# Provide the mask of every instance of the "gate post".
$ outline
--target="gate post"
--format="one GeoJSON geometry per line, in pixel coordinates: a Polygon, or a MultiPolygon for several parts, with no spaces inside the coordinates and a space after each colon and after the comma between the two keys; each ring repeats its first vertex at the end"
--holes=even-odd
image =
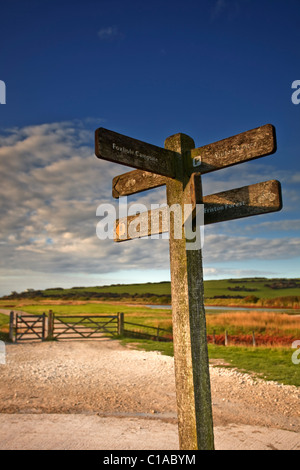
{"type": "Polygon", "coordinates": [[[118,335],[122,336],[124,333],[124,313],[118,313],[118,335]]]}
{"type": "Polygon", "coordinates": [[[14,340],[14,313],[12,310],[10,313],[9,334],[9,339],[12,343],[14,340]]]}
{"type": "Polygon", "coordinates": [[[15,343],[17,343],[18,327],[18,318],[19,316],[17,312],[16,315],[16,320],[15,335],[15,343]]]}
{"type": "Polygon", "coordinates": [[[53,339],[54,327],[54,315],[52,310],[49,310],[48,319],[48,333],[47,338],[48,340],[52,340],[53,339]]]}
{"type": "Polygon", "coordinates": [[[42,320],[42,341],[44,341],[46,337],[45,330],[46,317],[45,313],[43,313],[42,320]]]}

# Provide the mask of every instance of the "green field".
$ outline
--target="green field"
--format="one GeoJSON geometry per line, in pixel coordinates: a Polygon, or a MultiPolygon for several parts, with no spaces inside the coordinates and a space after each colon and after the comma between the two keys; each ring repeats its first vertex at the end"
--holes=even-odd
{"type": "MultiPolygon", "coordinates": [[[[249,296],[254,295],[255,297],[269,299],[284,296],[300,296],[300,287],[275,288],[268,287],[266,285],[279,284],[277,279],[257,278],[242,278],[244,279],[218,280],[205,281],[205,296],[208,298],[212,298],[215,296],[219,296],[233,294],[244,296],[249,296]],[[236,291],[228,289],[237,288],[241,289],[236,291]],[[243,289],[244,286],[247,290],[243,289]]],[[[288,282],[294,282],[300,286],[300,279],[294,279],[292,280],[286,279],[281,283],[288,285],[288,282]]]]}
{"type": "MultiPolygon", "coordinates": [[[[294,365],[291,361],[293,349],[284,347],[277,348],[271,347],[246,347],[232,346],[226,347],[209,344],[209,353],[210,359],[222,359],[232,367],[251,372],[267,380],[273,380],[286,384],[300,386],[300,365],[294,365]]],[[[125,316],[125,321],[136,323],[147,326],[164,328],[170,331],[172,327],[171,311],[167,309],[151,309],[144,306],[107,303],[74,303],[70,302],[60,304],[51,302],[42,304],[37,302],[30,304],[27,300],[27,305],[18,308],[29,313],[38,314],[47,313],[50,309],[56,314],[72,316],[82,314],[115,314],[122,311],[125,316]]],[[[207,315],[207,330],[210,335],[214,329],[218,333],[224,332],[225,327],[231,334],[245,334],[254,331],[265,335],[275,334],[281,336],[292,335],[291,338],[300,339],[300,318],[278,312],[268,313],[246,312],[230,312],[228,313],[207,315]]],[[[173,355],[173,343],[166,343],[139,339],[114,337],[124,343],[133,343],[135,347],[147,350],[156,350],[168,355],[173,355]]],[[[7,330],[9,317],[0,313],[0,329],[4,328],[6,332],[0,338],[4,340],[8,340],[7,330]]]]}
{"type": "MultiPolygon", "coordinates": [[[[285,345],[292,345],[293,339],[300,339],[300,330],[299,317],[276,311],[277,307],[288,309],[300,307],[300,279],[291,279],[248,278],[205,281],[205,305],[234,306],[275,307],[274,312],[237,312],[207,311],[207,333],[224,334],[225,328],[230,335],[248,335],[252,333],[282,339],[281,347],[248,347],[232,346],[226,347],[209,344],[209,354],[211,359],[223,359],[232,367],[254,373],[268,380],[273,380],[286,384],[300,385],[300,365],[293,364],[291,359],[293,350],[285,345]]],[[[47,313],[50,309],[56,314],[72,316],[82,314],[115,314],[122,311],[125,316],[125,321],[172,331],[172,318],[170,309],[148,309],[145,304],[171,304],[170,282],[154,283],[73,288],[69,289],[48,289],[41,291],[30,291],[0,298],[0,308],[17,309],[36,314],[47,313]]],[[[157,350],[169,355],[173,355],[173,344],[139,339],[117,338],[125,343],[129,342],[146,350],[157,350]]],[[[8,340],[8,316],[0,314],[0,340],[8,340]]]]}
{"type": "Polygon", "coordinates": [[[300,386],[300,364],[294,364],[292,361],[293,350],[288,348],[256,348],[234,347],[221,347],[221,351],[219,346],[208,345],[210,359],[220,359],[221,358],[230,364],[230,367],[235,367],[242,371],[249,372],[253,372],[258,377],[267,380],[272,380],[283,384],[290,385],[300,386]]]}
{"type": "MultiPolygon", "coordinates": [[[[300,365],[292,363],[292,355],[294,351],[288,348],[259,348],[241,347],[231,346],[227,347],[217,346],[209,344],[208,347],[209,360],[217,359],[225,361],[225,365],[219,367],[224,367],[235,368],[243,372],[253,374],[253,377],[257,377],[265,380],[274,381],[282,384],[300,387],[300,365]]],[[[173,343],[158,343],[153,341],[135,340],[135,346],[139,349],[150,351],[155,350],[167,355],[173,356],[173,343]]],[[[122,341],[125,345],[131,341],[128,338],[122,341]]]]}
{"type": "Polygon", "coordinates": [[[0,340],[3,341],[7,341],[8,339],[9,318],[8,316],[0,313],[0,340]]]}
{"type": "MultiPolygon", "coordinates": [[[[204,282],[204,292],[206,305],[234,305],[238,306],[247,305],[251,305],[269,307],[300,308],[300,279],[278,279],[256,278],[245,278],[241,279],[233,279],[209,280],[204,282]]],[[[44,299],[79,300],[118,300],[144,303],[169,304],[171,301],[171,287],[169,282],[159,282],[157,283],[131,284],[122,284],[106,286],[82,287],[75,287],[67,289],[57,288],[53,288],[42,290],[32,290],[3,297],[1,301],[13,301],[21,299],[44,299]]]]}
{"type": "MultiPolygon", "coordinates": [[[[149,293],[155,295],[170,295],[171,291],[170,282],[161,282],[159,283],[130,284],[122,284],[106,286],[86,287],[77,287],[70,289],[63,289],[63,292],[67,294],[74,293],[94,293],[92,292],[101,293],[113,293],[120,294],[141,295],[149,293]]],[[[44,291],[49,296],[62,294],[62,290],[58,289],[48,289],[44,291]]]]}
{"type": "MultiPolygon", "coordinates": [[[[276,297],[287,296],[300,296],[300,279],[292,279],[294,280],[285,279],[283,284],[289,281],[293,281],[299,285],[299,287],[291,288],[278,288],[274,289],[265,286],[267,284],[272,285],[272,283],[276,284],[278,281],[277,279],[257,278],[244,278],[242,279],[209,280],[204,282],[204,294],[207,299],[211,299],[216,296],[231,295],[249,296],[253,295],[259,298],[271,299],[276,297]],[[238,288],[242,290],[229,290],[238,288]]],[[[51,296],[55,294],[59,296],[63,292],[67,294],[74,293],[90,293],[94,292],[103,293],[109,292],[109,293],[137,295],[151,294],[156,295],[171,295],[171,287],[169,282],[161,282],[159,283],[153,283],[103,286],[95,287],[65,289],[62,291],[55,289],[48,289],[44,292],[51,296]]]]}

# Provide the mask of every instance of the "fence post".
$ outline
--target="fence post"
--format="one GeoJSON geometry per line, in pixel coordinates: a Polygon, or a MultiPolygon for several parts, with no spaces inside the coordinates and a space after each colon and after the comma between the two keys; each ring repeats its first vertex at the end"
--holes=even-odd
{"type": "Polygon", "coordinates": [[[253,330],[252,335],[253,348],[254,347],[256,347],[255,333],[253,330]]]}
{"type": "Polygon", "coordinates": [[[216,344],[215,331],[214,329],[213,332],[213,344],[216,344]]]}
{"type": "Polygon", "coordinates": [[[157,327],[157,340],[159,343],[159,327],[157,327]]]}
{"type": "Polygon", "coordinates": [[[124,333],[124,313],[120,312],[122,313],[118,313],[118,335],[122,336],[124,333]]]}
{"type": "Polygon", "coordinates": [[[14,313],[12,310],[10,313],[9,331],[9,339],[12,343],[14,340],[14,313]]]}
{"type": "Polygon", "coordinates": [[[228,333],[226,329],[225,332],[225,346],[228,346],[228,333]]]}
{"type": "Polygon", "coordinates": [[[54,327],[54,318],[53,311],[51,310],[49,310],[48,319],[48,332],[47,339],[53,339],[54,327]]]}

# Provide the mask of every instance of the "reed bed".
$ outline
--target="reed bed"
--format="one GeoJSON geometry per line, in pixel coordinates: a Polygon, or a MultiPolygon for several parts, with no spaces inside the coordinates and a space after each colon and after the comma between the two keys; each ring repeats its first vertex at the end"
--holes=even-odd
{"type": "Polygon", "coordinates": [[[232,333],[248,333],[252,331],[268,334],[284,335],[288,334],[291,335],[300,336],[300,316],[296,315],[289,315],[285,313],[275,312],[233,312],[217,314],[211,314],[207,315],[207,328],[210,333],[213,329],[220,332],[226,330],[232,333]]]}

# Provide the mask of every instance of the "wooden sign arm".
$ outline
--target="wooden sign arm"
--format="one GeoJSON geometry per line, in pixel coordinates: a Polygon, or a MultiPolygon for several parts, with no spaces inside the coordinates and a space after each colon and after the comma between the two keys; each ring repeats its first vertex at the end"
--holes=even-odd
{"type": "Polygon", "coordinates": [[[275,153],[277,149],[276,136],[274,125],[268,124],[257,128],[213,143],[199,148],[193,149],[186,155],[188,170],[189,175],[197,171],[203,174],[211,172],[219,169],[228,167],[275,153]]]}
{"type": "Polygon", "coordinates": [[[232,220],[279,211],[282,209],[282,200],[281,185],[279,181],[275,180],[270,180],[265,182],[239,188],[210,195],[203,198],[204,206],[204,221],[205,225],[220,222],[232,220]]]}
{"type": "Polygon", "coordinates": [[[177,156],[176,152],[137,140],[100,127],[95,132],[95,154],[98,158],[142,170],[173,178],[176,176],[175,163],[177,156]]]}
{"type": "MultiPolygon", "coordinates": [[[[203,197],[204,211],[204,225],[232,220],[279,211],[282,209],[281,183],[276,180],[269,180],[269,181],[209,195],[203,197]]],[[[117,220],[115,224],[115,233],[114,240],[117,242],[164,233],[169,231],[170,215],[168,207],[164,206],[157,209],[117,220]]],[[[194,193],[191,199],[191,209],[195,215],[196,204],[201,204],[201,180],[197,174],[185,188],[188,193],[192,189],[194,193]]]]}
{"type": "MultiPolygon", "coordinates": [[[[135,170],[118,176],[113,179],[113,197],[117,198],[137,193],[162,186],[177,175],[171,162],[175,157],[175,153],[170,151],[165,155],[166,150],[120,135],[100,128],[96,134],[96,153],[98,157],[137,167],[141,165],[141,169],[135,170]],[[124,142],[128,147],[143,146],[150,152],[155,148],[154,153],[158,160],[158,166],[151,163],[151,158],[156,158],[149,155],[150,161],[147,161],[147,157],[141,158],[136,158],[135,152],[130,148],[131,153],[127,154],[124,142]],[[149,165],[153,168],[153,172],[149,171],[149,165]],[[165,164],[168,169],[167,173],[164,168],[165,164]],[[117,147],[115,142],[121,142],[117,147]]],[[[202,147],[192,149],[185,154],[186,168],[187,173],[191,175],[196,173],[203,174],[223,168],[229,167],[244,162],[274,153],[277,147],[275,129],[273,125],[269,124],[257,128],[202,147]]]]}
{"type": "Polygon", "coordinates": [[[169,178],[164,176],[149,172],[141,170],[133,170],[133,171],[125,173],[114,178],[112,184],[112,196],[117,199],[122,196],[126,196],[138,193],[147,190],[155,188],[160,187],[166,184],[169,178]]]}

